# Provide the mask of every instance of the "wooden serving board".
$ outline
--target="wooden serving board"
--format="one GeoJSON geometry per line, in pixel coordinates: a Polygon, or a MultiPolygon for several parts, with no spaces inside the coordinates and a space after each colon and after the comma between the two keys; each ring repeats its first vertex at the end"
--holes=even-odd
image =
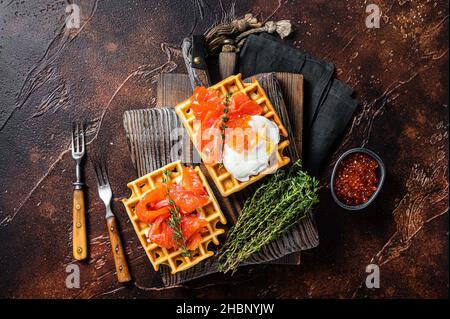
{"type": "MultiPolygon", "coordinates": [[[[177,143],[178,138],[171,135],[173,129],[177,127],[184,131],[173,109],[169,107],[160,107],[165,105],[174,106],[180,101],[190,96],[192,92],[187,75],[164,74],[160,80],[157,94],[158,98],[157,103],[160,108],[129,111],[124,114],[124,124],[132,159],[137,171],[137,175],[141,176],[177,159],[170,153],[171,147],[177,143]]],[[[300,260],[300,250],[311,248],[317,246],[319,238],[311,215],[302,221],[290,232],[264,249],[261,253],[257,254],[249,259],[247,263],[264,263],[276,261],[283,263],[298,264],[300,260]]],[[[172,276],[169,270],[162,266],[159,272],[164,283],[167,287],[217,271],[217,263],[215,258],[211,258],[188,270],[172,276]]],[[[286,127],[290,127],[288,113],[278,83],[272,74],[258,76],[258,79],[279,113],[286,127]]],[[[247,189],[233,196],[224,199],[215,192],[222,209],[231,223],[235,220],[245,199],[252,194],[256,186],[251,189],[247,189]]],[[[195,156],[195,152],[186,133],[184,135],[181,153],[184,162],[190,163],[195,156]]],[[[298,158],[299,154],[294,145],[288,150],[292,159],[298,158]]],[[[295,140],[294,132],[290,130],[291,140],[295,140]]],[[[290,83],[281,81],[282,85],[291,85],[290,83]]],[[[213,183],[209,180],[211,187],[215,188],[213,183]]],[[[298,94],[290,99],[294,101],[298,94]]],[[[291,114],[297,114],[302,112],[294,112],[291,114]]],[[[283,75],[282,80],[288,77],[283,75]]]]}
{"type": "MultiPolygon", "coordinates": [[[[286,123],[286,126],[292,128],[290,139],[296,143],[298,153],[293,157],[301,158],[302,147],[303,109],[303,75],[299,74],[282,72],[276,72],[275,76],[279,83],[283,95],[277,100],[284,118],[289,119],[290,123],[286,123]],[[283,103],[283,96],[286,104],[283,103]]],[[[188,74],[177,74],[161,74],[158,80],[156,107],[162,107],[175,105],[184,100],[192,95],[192,87],[188,74]]],[[[300,251],[283,256],[283,257],[271,260],[266,263],[279,264],[285,264],[300,265],[300,251]]],[[[267,83],[266,88],[273,88],[272,96],[279,96],[279,88],[267,83]]],[[[230,204],[225,199],[223,203],[229,207],[238,206],[230,204]]],[[[194,147],[190,143],[190,150],[194,147]]],[[[238,216],[234,216],[233,222],[238,216]]],[[[236,208],[240,211],[240,206],[236,208]]]]}

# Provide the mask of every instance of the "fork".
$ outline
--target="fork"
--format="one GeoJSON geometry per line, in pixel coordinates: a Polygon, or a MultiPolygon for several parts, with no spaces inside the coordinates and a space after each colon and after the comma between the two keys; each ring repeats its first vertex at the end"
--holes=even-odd
{"type": "Polygon", "coordinates": [[[72,124],[72,142],[71,146],[72,150],[72,156],[76,164],[76,182],[74,183],[73,204],[73,255],[76,260],[83,260],[87,258],[87,240],[86,227],[85,206],[83,190],[83,184],[81,180],[81,163],[85,153],[85,144],[84,125],[77,122],[72,124]]]}
{"type": "Polygon", "coordinates": [[[131,277],[127,263],[124,251],[119,234],[115,215],[112,212],[110,203],[112,198],[112,191],[108,179],[104,162],[100,161],[98,162],[93,161],[93,165],[95,170],[98,188],[99,197],[101,198],[105,205],[106,209],[106,218],[109,236],[111,244],[118,281],[122,283],[131,281],[131,277]]]}

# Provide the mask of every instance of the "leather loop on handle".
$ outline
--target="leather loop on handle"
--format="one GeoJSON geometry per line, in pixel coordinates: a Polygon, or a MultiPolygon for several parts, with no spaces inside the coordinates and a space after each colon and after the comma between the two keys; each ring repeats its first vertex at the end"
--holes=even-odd
{"type": "Polygon", "coordinates": [[[131,277],[127,263],[124,250],[121,241],[117,226],[115,217],[108,217],[107,220],[108,231],[110,239],[113,254],[117,276],[119,282],[123,283],[131,281],[131,277]]]}
{"type": "Polygon", "coordinates": [[[79,189],[75,189],[73,195],[73,255],[76,260],[83,260],[87,258],[87,237],[86,226],[85,207],[83,190],[79,189]]]}
{"type": "Polygon", "coordinates": [[[206,55],[204,51],[203,43],[199,37],[192,37],[183,39],[182,48],[182,53],[186,66],[191,84],[193,90],[198,86],[202,86],[209,87],[211,84],[209,74],[207,69],[206,60],[206,55]],[[193,45],[194,39],[197,43],[197,45],[193,45]]]}

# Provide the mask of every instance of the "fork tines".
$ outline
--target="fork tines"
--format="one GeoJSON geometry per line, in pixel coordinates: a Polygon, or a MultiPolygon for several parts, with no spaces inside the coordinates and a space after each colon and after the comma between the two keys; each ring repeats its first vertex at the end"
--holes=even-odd
{"type": "Polygon", "coordinates": [[[72,154],[75,155],[80,155],[84,154],[85,146],[85,140],[84,123],[74,122],[72,124],[72,154]]]}
{"type": "Polygon", "coordinates": [[[108,176],[107,178],[106,168],[104,162],[102,161],[93,160],[92,162],[94,167],[96,178],[98,186],[102,186],[109,185],[108,176]]]}

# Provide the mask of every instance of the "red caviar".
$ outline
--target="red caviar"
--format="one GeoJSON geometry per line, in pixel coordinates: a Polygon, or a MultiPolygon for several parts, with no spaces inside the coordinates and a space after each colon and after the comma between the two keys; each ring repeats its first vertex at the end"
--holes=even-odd
{"type": "Polygon", "coordinates": [[[336,172],[334,184],[334,191],[340,201],[347,205],[354,206],[366,203],[377,189],[377,185],[379,181],[377,174],[378,162],[366,153],[352,153],[342,160],[336,172]]]}

